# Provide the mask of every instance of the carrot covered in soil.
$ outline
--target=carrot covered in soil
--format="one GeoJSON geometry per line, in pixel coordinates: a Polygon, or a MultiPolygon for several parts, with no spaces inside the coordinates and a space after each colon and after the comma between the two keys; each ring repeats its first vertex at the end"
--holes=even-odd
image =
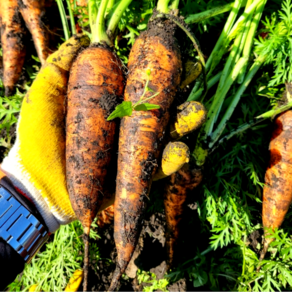
{"type": "Polygon", "coordinates": [[[20,76],[24,62],[26,53],[26,47],[25,49],[24,39],[27,33],[25,26],[20,13],[18,5],[17,0],[0,0],[0,13],[1,35],[1,40],[3,52],[3,82],[5,89],[5,95],[10,96],[14,94],[15,90],[15,86],[20,76]]]}
{"type": "Polygon", "coordinates": [[[85,264],[84,271],[86,280],[88,261],[88,238],[91,225],[103,200],[104,186],[107,170],[110,164],[117,125],[115,121],[108,121],[106,120],[110,112],[110,105],[116,105],[123,93],[123,73],[118,59],[108,47],[100,45],[96,47],[92,46],[79,54],[71,69],[68,88],[68,104],[66,138],[66,162],[67,184],[72,206],[78,218],[84,227],[85,240],[85,264]]]}
{"type": "Polygon", "coordinates": [[[165,148],[164,148],[162,156],[161,165],[157,170],[153,177],[153,181],[156,181],[164,178],[170,175],[180,169],[185,163],[189,162],[190,156],[190,152],[189,147],[185,144],[181,142],[169,142],[165,148]]]}
{"type": "Polygon", "coordinates": [[[43,20],[45,15],[45,0],[17,0],[23,18],[32,36],[37,52],[39,58],[42,65],[44,64],[46,60],[50,53],[49,46],[49,35],[48,30],[45,25],[43,20]]]}
{"type": "Polygon", "coordinates": [[[265,185],[263,191],[263,203],[262,214],[263,226],[265,229],[265,233],[264,246],[260,256],[260,261],[264,258],[270,243],[275,239],[265,237],[270,234],[266,228],[270,228],[274,229],[280,227],[292,201],[292,186],[290,176],[292,179],[292,111],[290,110],[279,115],[274,122],[274,129],[272,133],[272,136],[269,147],[270,155],[270,160],[268,168],[265,175],[265,185]]]}
{"type": "Polygon", "coordinates": [[[148,77],[147,70],[151,70],[149,85],[150,89],[160,93],[151,99],[151,103],[159,105],[161,109],[148,111],[134,111],[132,115],[123,118],[121,122],[119,144],[118,167],[115,207],[114,230],[114,235],[117,252],[117,264],[109,290],[114,291],[117,287],[121,276],[124,272],[133,254],[140,232],[145,208],[156,167],[169,118],[169,109],[173,101],[180,83],[182,67],[180,51],[174,35],[175,29],[174,25],[168,21],[158,20],[150,23],[147,31],[142,33],[135,42],[130,53],[128,66],[129,72],[125,92],[125,101],[131,101],[134,105],[142,96],[148,77]]]}
{"type": "Polygon", "coordinates": [[[166,182],[164,196],[164,203],[166,218],[166,240],[167,262],[167,269],[172,268],[175,264],[177,260],[176,254],[176,250],[180,232],[181,222],[186,206],[187,199],[191,194],[194,189],[201,183],[203,176],[202,169],[189,169],[189,165],[187,162],[182,168],[175,173],[168,177],[166,182]]]}
{"type": "MultiPolygon", "coordinates": [[[[163,151],[162,158],[159,166],[156,172],[153,177],[153,182],[167,177],[176,172],[184,166],[189,161],[190,157],[190,151],[187,145],[181,142],[174,141],[176,142],[169,142],[166,146],[163,151]]],[[[192,130],[196,130],[200,124],[201,125],[205,118],[205,115],[201,113],[202,105],[199,103],[197,101],[195,106],[191,103],[187,102],[179,107],[177,117],[175,120],[177,125],[184,125],[177,128],[181,128],[180,137],[188,133],[192,130]],[[200,110],[197,109],[199,104],[200,110]],[[187,126],[187,122],[189,125],[187,126]]],[[[100,209],[102,211],[98,213],[98,220],[97,225],[101,228],[107,224],[109,224],[113,221],[114,217],[114,204],[107,207],[110,202],[114,202],[114,194],[107,189],[105,195],[103,202],[103,204],[100,209]]]]}
{"type": "MultiPolygon", "coordinates": [[[[68,98],[66,127],[66,163],[67,185],[72,206],[84,229],[84,242],[85,246],[84,265],[84,275],[83,290],[87,290],[89,239],[90,226],[103,202],[106,191],[105,184],[107,174],[114,148],[115,135],[117,131],[117,121],[106,121],[109,114],[122,99],[124,88],[124,77],[122,69],[122,63],[109,46],[112,45],[105,31],[104,18],[108,0],[102,0],[96,17],[95,1],[89,2],[89,17],[91,21],[92,39],[92,45],[80,53],[71,68],[68,89],[68,98]]],[[[115,26],[119,23],[118,17],[115,26]]],[[[124,9],[129,6],[125,4],[124,9]]]]}

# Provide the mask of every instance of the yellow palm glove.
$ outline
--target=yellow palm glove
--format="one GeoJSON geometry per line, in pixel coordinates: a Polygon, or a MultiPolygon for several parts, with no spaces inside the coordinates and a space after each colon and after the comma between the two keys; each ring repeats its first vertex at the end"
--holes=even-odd
{"type": "Polygon", "coordinates": [[[17,136],[15,144],[1,166],[2,171],[12,180],[13,184],[28,196],[35,205],[47,224],[50,232],[54,232],[62,224],[68,223],[75,219],[75,215],[70,203],[69,197],[66,186],[65,167],[65,101],[69,71],[72,63],[79,50],[83,47],[89,45],[89,39],[85,36],[74,36],[59,47],[59,50],[50,56],[45,63],[24,99],[17,128],[17,136]]]}

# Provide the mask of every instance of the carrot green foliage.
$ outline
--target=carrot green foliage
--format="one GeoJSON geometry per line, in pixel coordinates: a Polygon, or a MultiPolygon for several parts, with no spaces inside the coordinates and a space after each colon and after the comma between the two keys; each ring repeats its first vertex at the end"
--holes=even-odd
{"type": "Polygon", "coordinates": [[[283,1],[281,10],[272,14],[271,18],[266,18],[263,24],[265,28],[262,32],[266,39],[260,36],[258,41],[256,41],[256,53],[261,54],[266,56],[265,64],[272,64],[274,68],[274,74],[268,85],[271,86],[282,84],[292,81],[292,65],[291,61],[292,49],[292,7],[291,0],[283,1]]]}
{"type": "MultiPolygon", "coordinates": [[[[81,225],[77,220],[69,225],[63,226],[55,233],[53,239],[46,245],[46,249],[35,257],[29,265],[26,264],[22,277],[19,276],[9,287],[10,291],[23,291],[24,286],[26,292],[31,285],[38,284],[37,291],[63,291],[75,270],[82,268],[83,256],[83,242],[81,237],[83,233],[83,229],[81,225]]],[[[91,244],[90,261],[95,261],[99,260],[99,252],[97,244],[91,244]]],[[[92,228],[90,234],[90,238],[94,240],[98,237],[96,231],[92,228]]],[[[94,222],[93,227],[98,227],[94,222]]]]}
{"type": "Polygon", "coordinates": [[[148,77],[148,78],[144,88],[144,91],[138,102],[134,104],[130,101],[124,101],[116,107],[114,111],[110,114],[107,120],[111,120],[115,118],[121,118],[125,116],[131,116],[133,111],[146,111],[155,109],[159,109],[160,107],[159,105],[151,104],[146,102],[144,102],[153,98],[159,94],[159,92],[154,93],[154,92],[148,85],[150,80],[149,78],[151,73],[148,69],[146,73],[148,77]],[[149,92],[154,94],[150,95],[152,96],[146,97],[144,96],[149,92]]]}
{"type": "Polygon", "coordinates": [[[145,292],[161,291],[168,292],[167,287],[169,283],[170,282],[166,279],[165,278],[158,280],[157,279],[156,275],[153,273],[148,272],[140,270],[138,270],[137,273],[137,277],[139,284],[144,284],[146,283],[151,285],[149,286],[145,286],[143,290],[145,292]]]}

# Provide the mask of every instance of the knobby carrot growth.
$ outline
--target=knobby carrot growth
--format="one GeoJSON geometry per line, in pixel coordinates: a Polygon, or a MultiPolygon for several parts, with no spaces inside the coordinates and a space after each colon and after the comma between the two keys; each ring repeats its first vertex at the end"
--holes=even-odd
{"type": "MultiPolygon", "coordinates": [[[[107,35],[105,30],[104,17],[108,0],[102,0],[97,13],[95,1],[88,1],[89,16],[92,34],[92,45],[80,53],[71,68],[68,89],[68,95],[66,141],[66,163],[67,185],[72,206],[84,229],[84,242],[85,246],[84,265],[84,275],[83,290],[87,291],[89,239],[90,226],[98,211],[103,203],[103,199],[107,191],[105,185],[107,174],[114,148],[114,143],[117,126],[117,120],[107,121],[108,116],[122,99],[124,88],[124,77],[122,67],[122,63],[110,47],[112,44],[107,35]]],[[[120,18],[116,18],[116,27],[120,18]]]]}
{"type": "Polygon", "coordinates": [[[24,39],[27,33],[18,7],[17,0],[9,0],[5,1],[0,1],[0,13],[1,35],[1,40],[3,52],[3,81],[5,89],[5,95],[10,96],[14,94],[15,90],[15,86],[20,76],[24,62],[25,58],[26,50],[24,43],[24,39]]]}
{"type": "Polygon", "coordinates": [[[114,234],[118,257],[117,264],[109,290],[114,291],[117,287],[121,276],[125,270],[133,254],[140,232],[143,215],[156,167],[169,118],[169,109],[176,94],[177,89],[180,84],[182,67],[180,51],[174,35],[176,27],[168,20],[159,19],[150,23],[147,31],[142,33],[135,42],[130,53],[128,66],[129,72],[125,92],[125,101],[130,101],[134,104],[138,101],[143,93],[148,77],[147,70],[151,70],[150,80],[148,85],[154,92],[161,92],[152,99],[151,103],[159,105],[160,109],[148,111],[134,111],[131,116],[124,117],[121,122],[120,132],[116,197],[115,203],[114,234]]]}
{"type": "Polygon", "coordinates": [[[43,65],[45,61],[50,53],[49,48],[49,37],[48,30],[44,24],[43,19],[45,12],[45,0],[17,0],[23,18],[28,28],[32,35],[37,52],[37,53],[42,65],[43,65]]]}
{"type": "Polygon", "coordinates": [[[191,195],[193,190],[201,183],[203,176],[201,169],[189,169],[189,165],[187,162],[180,170],[168,177],[165,186],[164,198],[164,202],[166,218],[166,239],[167,261],[167,268],[170,269],[176,264],[177,260],[176,253],[177,255],[177,245],[179,238],[181,223],[186,206],[187,198],[191,195]]]}

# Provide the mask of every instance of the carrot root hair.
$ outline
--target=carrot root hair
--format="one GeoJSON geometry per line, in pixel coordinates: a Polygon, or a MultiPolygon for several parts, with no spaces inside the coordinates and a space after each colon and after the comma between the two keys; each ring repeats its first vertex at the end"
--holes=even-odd
{"type": "Polygon", "coordinates": [[[84,242],[84,269],[83,267],[84,272],[83,289],[83,291],[87,291],[88,282],[88,278],[89,262],[89,236],[90,228],[84,228],[83,240],[84,242]]]}
{"type": "Polygon", "coordinates": [[[122,274],[120,267],[117,264],[115,271],[114,271],[111,284],[108,290],[108,292],[113,291],[115,291],[118,286],[120,278],[122,274]]]}

